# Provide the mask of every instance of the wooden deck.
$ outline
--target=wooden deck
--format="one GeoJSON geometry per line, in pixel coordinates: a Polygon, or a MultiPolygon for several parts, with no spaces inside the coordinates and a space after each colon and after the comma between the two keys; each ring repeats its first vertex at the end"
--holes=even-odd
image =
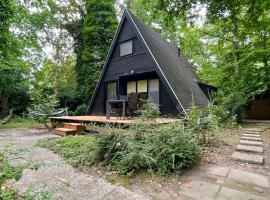
{"type": "MultiPolygon", "coordinates": [[[[133,123],[136,118],[128,119],[122,119],[114,117],[110,117],[110,119],[106,119],[106,116],[63,116],[61,117],[50,117],[51,122],[70,122],[87,123],[91,123],[104,124],[108,123],[111,124],[128,125],[133,123]]],[[[175,122],[180,121],[180,119],[174,118],[157,118],[156,120],[156,124],[166,124],[175,122]]]]}

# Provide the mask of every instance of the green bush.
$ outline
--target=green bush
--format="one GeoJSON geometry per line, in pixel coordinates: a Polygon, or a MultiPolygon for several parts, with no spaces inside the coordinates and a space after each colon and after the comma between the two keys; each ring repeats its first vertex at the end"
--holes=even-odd
{"type": "Polygon", "coordinates": [[[79,116],[82,115],[86,115],[87,109],[88,109],[87,105],[81,104],[83,105],[78,106],[75,111],[74,114],[75,115],[79,116]]]}
{"type": "Polygon", "coordinates": [[[49,139],[40,141],[38,145],[44,147],[51,149],[54,152],[63,156],[67,159],[70,164],[76,167],[86,165],[90,166],[91,165],[98,161],[99,161],[99,146],[98,142],[95,138],[86,136],[67,136],[69,137],[65,137],[56,139],[49,139]]]}
{"type": "Polygon", "coordinates": [[[236,124],[235,119],[229,112],[225,110],[223,106],[217,105],[209,104],[207,108],[202,109],[195,107],[189,110],[188,114],[187,127],[192,135],[195,137],[202,143],[210,143],[215,139],[217,130],[220,128],[231,127],[236,124]]]}
{"type": "Polygon", "coordinates": [[[201,152],[196,140],[189,135],[185,129],[183,124],[180,123],[175,125],[169,125],[162,129],[158,129],[153,126],[152,131],[139,138],[137,134],[133,135],[122,135],[115,133],[101,137],[100,140],[102,150],[102,156],[105,164],[111,165],[112,168],[122,175],[131,175],[143,169],[151,171],[157,171],[162,175],[168,174],[169,172],[174,171],[180,172],[184,168],[190,166],[199,160],[201,152]]]}
{"type": "Polygon", "coordinates": [[[141,118],[148,119],[153,119],[159,116],[160,114],[160,112],[158,106],[150,101],[144,101],[143,105],[142,106],[138,111],[138,115],[139,114],[141,118]]]}

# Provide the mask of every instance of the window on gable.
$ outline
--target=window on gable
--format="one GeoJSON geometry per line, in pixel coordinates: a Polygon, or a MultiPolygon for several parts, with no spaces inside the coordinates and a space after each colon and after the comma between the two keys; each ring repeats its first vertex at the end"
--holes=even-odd
{"type": "Polygon", "coordinates": [[[123,56],[128,55],[133,53],[132,50],[133,46],[132,44],[132,40],[130,40],[126,42],[120,44],[120,56],[123,56]]]}

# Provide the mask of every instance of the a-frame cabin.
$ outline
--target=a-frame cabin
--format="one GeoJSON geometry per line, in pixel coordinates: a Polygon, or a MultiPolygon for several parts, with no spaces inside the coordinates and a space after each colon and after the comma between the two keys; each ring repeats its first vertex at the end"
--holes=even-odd
{"type": "Polygon", "coordinates": [[[193,104],[199,107],[206,107],[209,101],[208,96],[214,88],[206,84],[201,83],[198,77],[188,62],[183,56],[180,51],[168,42],[158,33],[148,26],[127,10],[125,10],[106,59],[100,78],[93,95],[89,107],[89,115],[99,115],[104,116],[106,112],[106,101],[112,99],[119,99],[126,98],[131,93],[137,93],[145,97],[159,106],[162,115],[172,115],[170,116],[186,115],[188,108],[193,104]]]}

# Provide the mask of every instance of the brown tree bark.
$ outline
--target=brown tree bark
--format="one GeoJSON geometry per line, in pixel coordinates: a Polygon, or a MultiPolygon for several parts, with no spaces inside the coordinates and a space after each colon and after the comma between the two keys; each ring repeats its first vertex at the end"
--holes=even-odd
{"type": "Polygon", "coordinates": [[[5,116],[6,115],[7,115],[9,110],[8,105],[8,97],[7,96],[3,96],[2,98],[1,96],[0,103],[0,107],[1,111],[0,109],[1,113],[0,114],[5,116]]]}

